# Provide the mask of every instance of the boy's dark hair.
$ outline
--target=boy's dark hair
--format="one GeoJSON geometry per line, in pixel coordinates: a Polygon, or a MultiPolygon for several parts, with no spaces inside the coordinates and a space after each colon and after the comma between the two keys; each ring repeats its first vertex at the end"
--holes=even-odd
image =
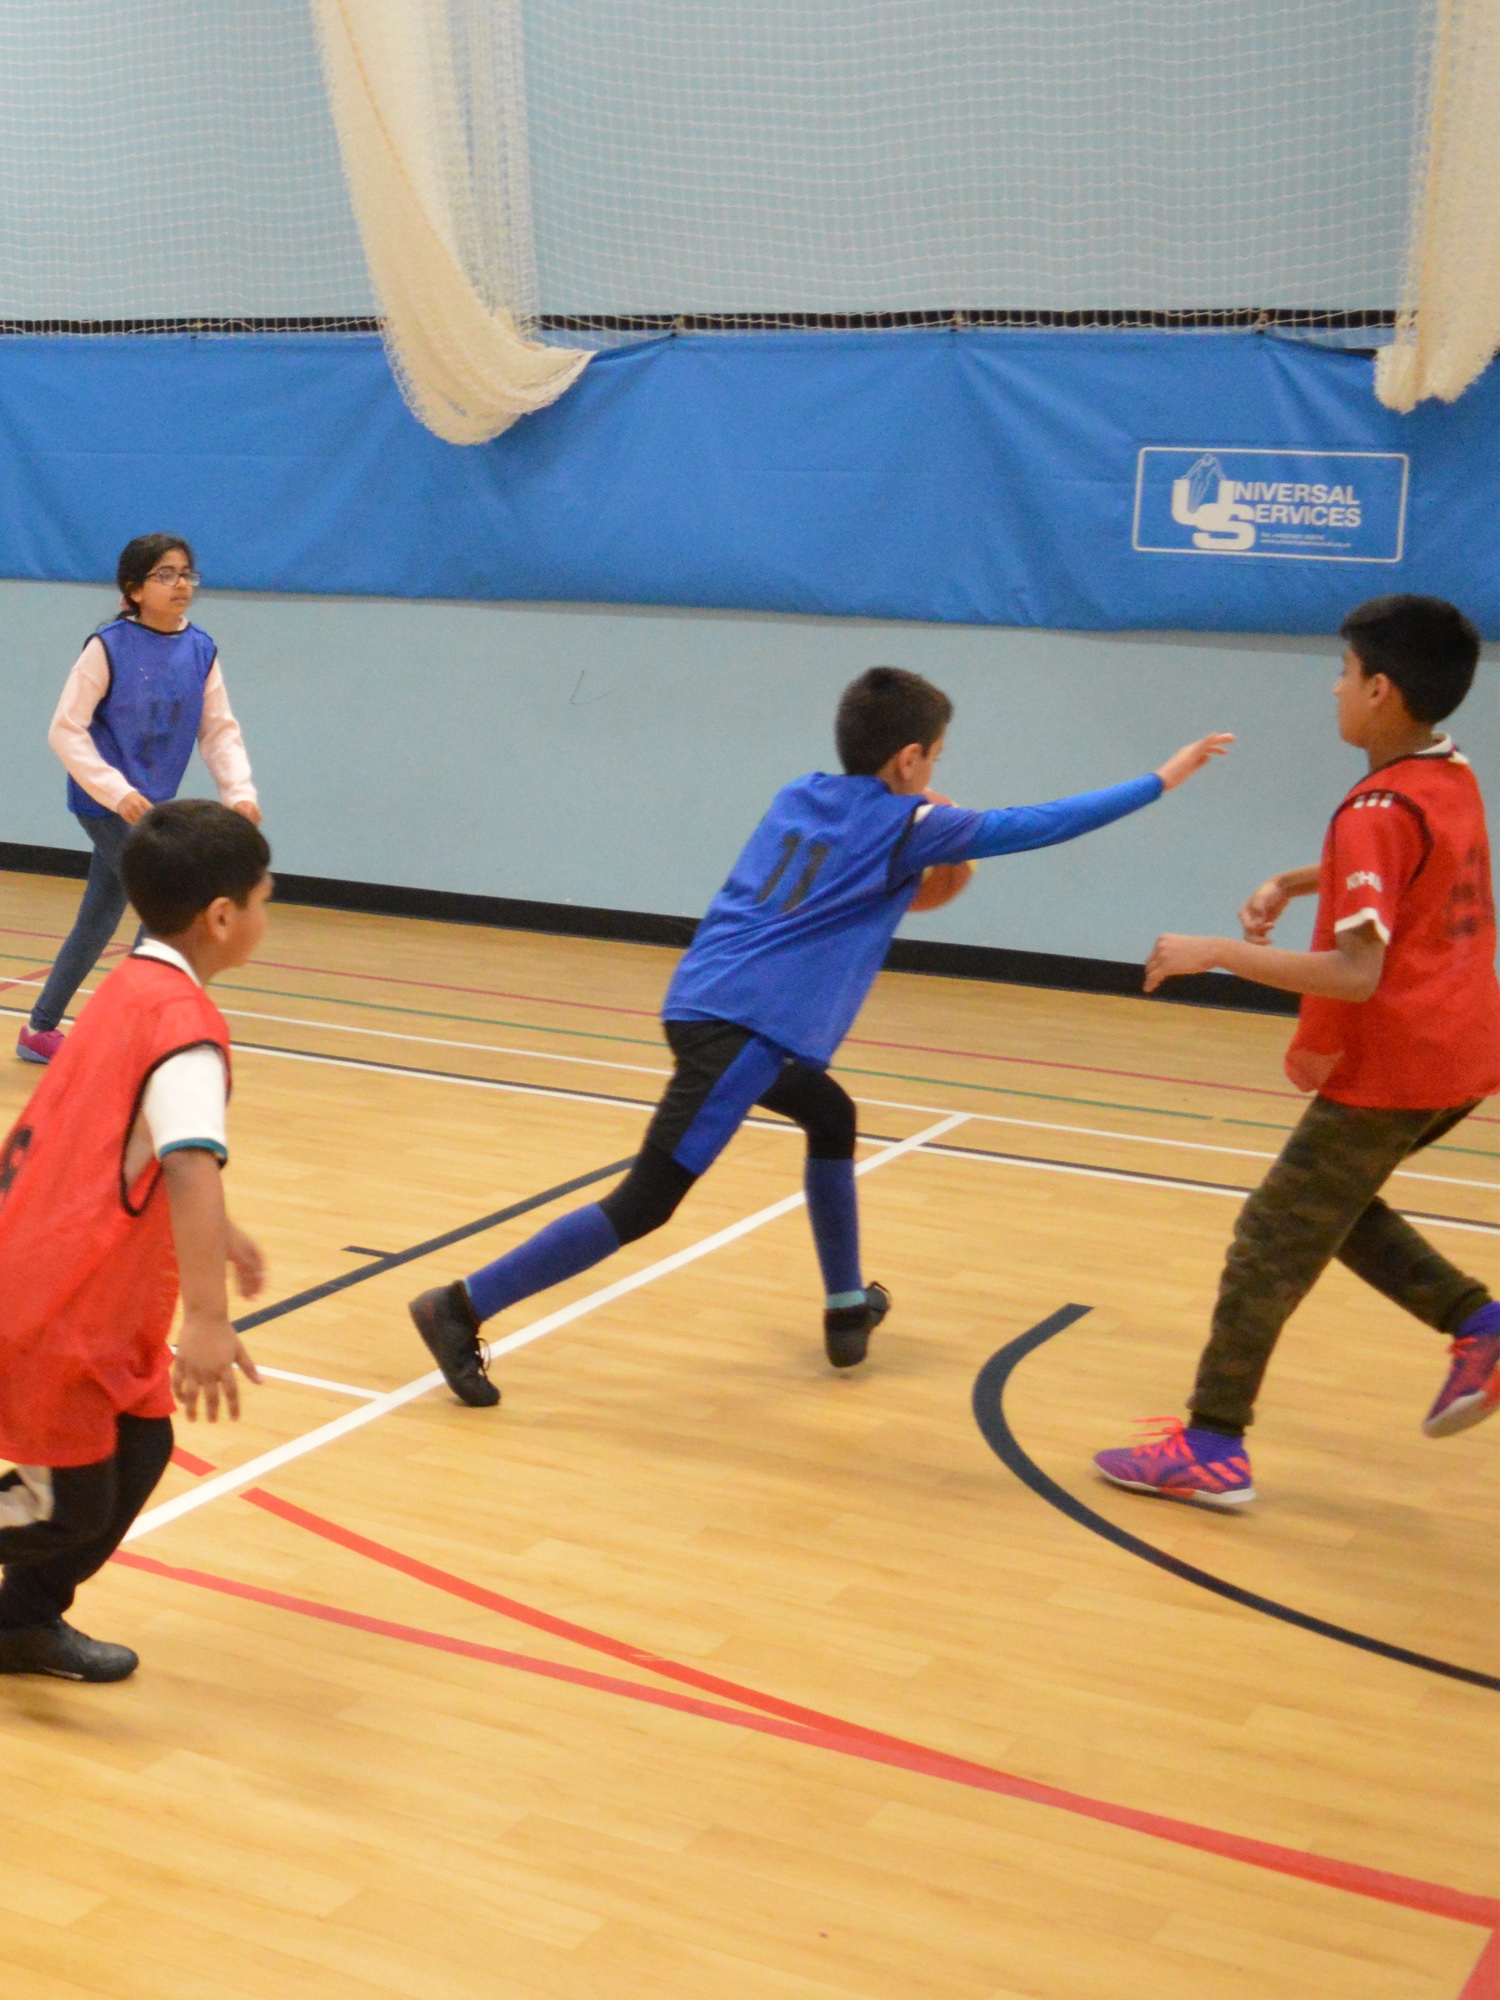
{"type": "Polygon", "coordinates": [[[157,804],[134,825],[123,848],[121,870],[127,894],[149,933],[166,939],[180,934],[217,898],[227,896],[243,907],[270,866],[270,850],[262,833],[244,816],[210,800],[188,799],[157,804]]]}
{"type": "Polygon", "coordinates": [[[844,771],[850,775],[875,775],[893,755],[915,742],[927,750],[944,734],[954,710],[948,695],[916,673],[893,667],[879,666],[869,669],[844,690],[835,719],[835,742],[844,771]]]}
{"type": "Polygon", "coordinates": [[[1414,720],[1428,725],[1441,721],[1460,705],[1470,690],[1480,653],[1480,636],[1474,624],[1453,604],[1440,598],[1411,594],[1393,594],[1369,600],[1348,613],[1339,632],[1358,657],[1366,677],[1384,673],[1396,687],[1414,720]]]}
{"type": "Polygon", "coordinates": [[[179,550],[186,555],[189,569],[197,567],[191,546],[183,537],[165,533],[155,533],[136,537],[127,544],[119,557],[116,578],[124,610],[130,612],[139,609],[130,594],[131,590],[141,588],[151,572],[167,554],[179,550]]]}

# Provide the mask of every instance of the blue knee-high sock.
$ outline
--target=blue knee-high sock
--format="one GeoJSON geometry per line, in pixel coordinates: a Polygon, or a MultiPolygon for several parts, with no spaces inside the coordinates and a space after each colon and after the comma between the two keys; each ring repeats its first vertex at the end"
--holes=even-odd
{"type": "Polygon", "coordinates": [[[830,1309],[860,1304],[865,1300],[859,1253],[859,1228],[853,1160],[807,1158],[805,1170],[805,1188],[808,1211],[825,1287],[826,1302],[830,1309]]]}
{"type": "Polygon", "coordinates": [[[580,1273],[617,1251],[621,1244],[613,1226],[599,1204],[590,1204],[549,1224],[523,1244],[464,1280],[476,1318],[483,1322],[518,1301],[580,1273]]]}

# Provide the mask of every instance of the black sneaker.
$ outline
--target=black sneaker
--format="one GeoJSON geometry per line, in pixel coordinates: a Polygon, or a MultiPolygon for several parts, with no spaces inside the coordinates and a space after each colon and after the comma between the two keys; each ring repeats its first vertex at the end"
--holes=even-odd
{"type": "Polygon", "coordinates": [[[491,1407],[501,1401],[501,1391],[487,1379],[489,1353],[479,1336],[479,1326],[461,1280],[430,1290],[410,1302],[408,1309],[420,1336],[438,1364],[450,1389],[466,1406],[491,1407]]]}
{"type": "Polygon", "coordinates": [[[890,1295],[883,1286],[873,1283],[866,1288],[864,1305],[825,1310],[824,1325],[825,1350],[832,1367],[846,1369],[865,1361],[870,1335],[888,1313],[891,1303],[890,1295]]]}
{"type": "Polygon", "coordinates": [[[92,1683],[119,1682],[129,1677],[139,1665],[139,1656],[129,1647],[95,1640],[74,1629],[60,1618],[45,1624],[0,1630],[0,1674],[34,1674],[92,1683]]]}

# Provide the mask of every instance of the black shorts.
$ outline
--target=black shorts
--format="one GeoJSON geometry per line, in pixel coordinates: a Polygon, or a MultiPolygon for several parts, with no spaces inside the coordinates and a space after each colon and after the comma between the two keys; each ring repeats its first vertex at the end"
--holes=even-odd
{"type": "Polygon", "coordinates": [[[795,1060],[748,1029],[723,1021],[668,1021],[663,1026],[677,1064],[645,1137],[645,1142],[697,1177],[712,1163],[756,1104],[788,1118],[805,1130],[813,1157],[853,1158],[856,1124],[855,1107],[845,1091],[826,1072],[795,1060]]]}

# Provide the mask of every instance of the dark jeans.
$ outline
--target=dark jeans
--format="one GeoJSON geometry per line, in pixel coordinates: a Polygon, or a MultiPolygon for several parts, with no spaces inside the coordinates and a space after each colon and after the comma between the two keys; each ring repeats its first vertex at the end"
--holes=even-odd
{"type": "Polygon", "coordinates": [[[74,815],[94,846],[82,901],[73,925],[29,1018],[32,1031],[44,1032],[56,1029],[80,985],[94,968],[124,914],[128,902],[119,867],[129,827],[118,814],[101,817],[74,815]]]}
{"type": "MultiPolygon", "coordinates": [[[[171,1419],[118,1416],[115,1453],[93,1464],[51,1470],[51,1515],[22,1525],[0,1527],[0,1630],[48,1623],[62,1616],[71,1605],[78,1585],[98,1571],[111,1557],[162,1476],[174,1445],[171,1419]]],[[[13,1473],[0,1482],[0,1501],[20,1491],[20,1475],[13,1473]]]]}
{"type": "Polygon", "coordinates": [[[1251,1423],[1255,1399],[1282,1326],[1333,1257],[1428,1326],[1450,1333],[1491,1298],[1483,1284],[1458,1270],[1379,1197],[1378,1190],[1406,1157],[1450,1132],[1474,1105],[1435,1111],[1369,1109],[1317,1097],[1308,1108],[1274,1165],[1241,1210],[1225,1265],[1208,1345],[1202,1356],[1191,1401],[1192,1422],[1235,1435],[1251,1423]]]}

